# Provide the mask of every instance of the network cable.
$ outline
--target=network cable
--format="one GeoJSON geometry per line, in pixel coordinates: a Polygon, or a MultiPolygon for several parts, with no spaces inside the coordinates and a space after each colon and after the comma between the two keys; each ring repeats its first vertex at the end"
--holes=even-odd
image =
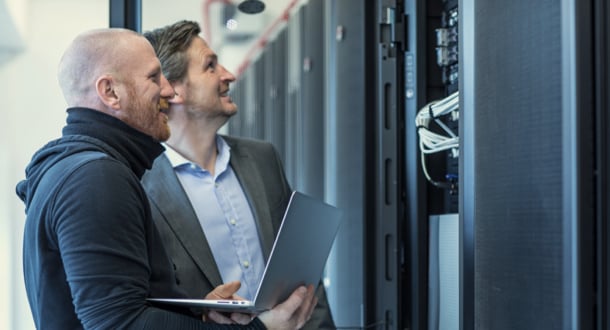
{"type": "Polygon", "coordinates": [[[457,181],[455,176],[447,176],[447,181],[443,182],[433,180],[428,171],[425,160],[426,155],[446,151],[451,152],[451,156],[455,158],[459,157],[459,136],[448,127],[440,118],[449,115],[452,120],[459,120],[459,90],[443,99],[430,102],[420,110],[416,116],[415,121],[419,138],[419,149],[420,147],[422,169],[426,179],[434,185],[438,187],[450,189],[456,189],[457,181]],[[432,121],[441,129],[443,133],[438,133],[431,130],[429,125],[432,121]]]}

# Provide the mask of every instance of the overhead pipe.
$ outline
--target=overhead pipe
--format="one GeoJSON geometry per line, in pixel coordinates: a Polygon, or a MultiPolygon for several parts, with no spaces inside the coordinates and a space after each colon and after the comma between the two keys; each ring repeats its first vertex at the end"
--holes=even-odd
{"type": "MultiPolygon", "coordinates": [[[[286,22],[289,20],[291,11],[299,2],[303,2],[305,0],[292,0],[283,11],[268,27],[259,37],[253,45],[247,52],[245,58],[234,73],[238,78],[246,70],[252,61],[253,58],[265,47],[269,40],[269,38],[281,24],[286,22]]],[[[227,4],[232,4],[231,0],[204,0],[203,5],[203,25],[202,30],[203,38],[207,41],[208,45],[212,45],[212,39],[210,23],[210,7],[212,3],[220,2],[227,4]]]]}
{"type": "Polygon", "coordinates": [[[274,20],[257,40],[251,48],[247,52],[243,62],[239,65],[235,73],[236,77],[239,77],[248,67],[251,63],[253,58],[268,44],[269,38],[276,30],[281,24],[287,22],[290,18],[290,12],[298,3],[304,0],[292,0],[278,17],[274,20]]]}

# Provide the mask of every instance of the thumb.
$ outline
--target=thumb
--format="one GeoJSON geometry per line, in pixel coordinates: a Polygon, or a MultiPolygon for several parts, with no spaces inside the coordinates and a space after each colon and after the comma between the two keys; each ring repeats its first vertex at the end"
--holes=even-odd
{"type": "Polygon", "coordinates": [[[301,286],[292,293],[287,300],[280,304],[282,309],[287,313],[292,314],[302,305],[307,293],[307,289],[303,286],[301,286]]]}
{"type": "Polygon", "coordinates": [[[212,291],[206,295],[205,299],[232,299],[234,294],[241,286],[240,281],[233,281],[218,286],[212,291]]]}

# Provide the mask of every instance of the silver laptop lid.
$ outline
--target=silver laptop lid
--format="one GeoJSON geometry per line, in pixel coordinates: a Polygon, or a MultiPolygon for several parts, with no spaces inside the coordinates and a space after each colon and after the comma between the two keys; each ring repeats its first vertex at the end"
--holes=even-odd
{"type": "Polygon", "coordinates": [[[260,284],[254,300],[254,305],[260,308],[270,309],[287,298],[298,286],[312,284],[316,287],[320,281],[328,256],[341,221],[342,213],[339,209],[302,193],[295,191],[292,195],[271,252],[260,284]]]}

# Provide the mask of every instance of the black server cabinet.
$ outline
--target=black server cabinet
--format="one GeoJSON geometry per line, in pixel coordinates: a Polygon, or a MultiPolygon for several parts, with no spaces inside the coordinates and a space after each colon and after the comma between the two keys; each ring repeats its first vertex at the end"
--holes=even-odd
{"type": "Polygon", "coordinates": [[[302,191],[310,195],[320,198],[324,198],[324,184],[325,180],[324,169],[325,132],[323,131],[326,125],[324,113],[325,87],[324,73],[325,65],[324,20],[324,0],[309,0],[302,10],[301,31],[302,35],[301,62],[302,73],[301,78],[302,107],[297,115],[299,119],[297,123],[300,127],[301,137],[307,137],[300,140],[299,167],[299,186],[302,191]]]}
{"type": "Polygon", "coordinates": [[[610,227],[607,220],[610,219],[610,178],[609,174],[610,154],[610,134],[608,130],[610,126],[610,97],[608,92],[610,88],[610,20],[610,6],[606,0],[595,0],[594,5],[594,34],[595,68],[594,72],[595,78],[595,106],[596,112],[595,116],[596,146],[596,167],[598,175],[596,181],[596,232],[597,250],[596,259],[597,264],[596,283],[597,291],[595,324],[597,329],[610,329],[610,305],[608,300],[610,295],[610,289],[608,282],[610,271],[610,245],[607,240],[610,235],[610,227]]]}
{"type": "Polygon", "coordinates": [[[285,168],[287,177],[292,185],[295,189],[299,186],[301,178],[299,176],[301,164],[299,156],[300,152],[299,137],[302,137],[302,132],[298,124],[300,120],[302,94],[301,81],[301,54],[302,42],[301,23],[303,19],[303,9],[301,8],[296,13],[291,16],[285,29],[287,34],[286,51],[286,65],[284,74],[286,85],[284,126],[285,124],[285,168]]]}
{"type": "Polygon", "coordinates": [[[371,72],[373,67],[365,44],[371,33],[366,31],[365,18],[367,14],[366,1],[342,0],[325,1],[325,26],[326,60],[325,79],[327,83],[326,91],[325,134],[326,159],[325,164],[325,195],[328,200],[344,210],[344,221],[336,239],[335,244],[327,265],[326,274],[331,284],[328,288],[328,295],[336,325],[348,329],[364,328],[365,324],[369,323],[365,316],[369,303],[364,291],[371,272],[364,262],[365,242],[372,238],[372,233],[367,233],[364,228],[366,210],[372,207],[365,184],[368,177],[372,176],[367,165],[367,146],[372,143],[366,119],[369,113],[374,112],[366,109],[374,109],[373,96],[368,91],[374,88],[371,72]]]}
{"type": "Polygon", "coordinates": [[[285,122],[285,113],[286,109],[285,100],[286,89],[285,82],[286,60],[286,39],[287,33],[285,29],[280,31],[276,38],[269,43],[265,51],[268,54],[264,57],[265,67],[266,86],[263,92],[264,96],[263,108],[262,110],[265,114],[264,120],[265,124],[264,139],[273,143],[280,154],[282,160],[285,160],[285,132],[284,128],[285,122]]]}
{"type": "Polygon", "coordinates": [[[460,2],[461,16],[461,104],[461,169],[460,202],[463,239],[463,329],[580,329],[607,328],[607,272],[607,261],[599,257],[607,252],[606,209],[600,203],[607,205],[607,150],[598,146],[607,144],[607,121],[608,7],[604,1],[548,0],[529,2],[499,2],[464,0],[460,2]]]}
{"type": "MultiPolygon", "coordinates": [[[[400,196],[404,199],[398,210],[397,225],[402,253],[397,265],[401,266],[398,303],[403,328],[418,329],[440,329],[444,326],[457,326],[460,320],[458,299],[452,299],[452,293],[459,294],[458,275],[458,260],[450,260],[450,265],[445,262],[439,266],[438,246],[445,244],[432,237],[438,237],[439,225],[432,226],[432,219],[440,217],[447,218],[457,226],[459,173],[458,164],[458,148],[423,154],[421,146],[420,126],[415,123],[419,113],[428,109],[431,103],[445,100],[460,89],[459,82],[458,26],[459,8],[457,1],[438,0],[434,1],[403,1],[387,2],[390,6],[395,4],[394,27],[388,31],[389,39],[401,43],[396,64],[403,77],[396,80],[399,92],[397,104],[404,113],[400,117],[405,126],[399,133],[403,140],[397,139],[402,154],[397,155],[403,162],[400,175],[403,186],[400,196]],[[446,273],[451,273],[449,291],[446,273]]],[[[458,135],[458,117],[454,112],[436,118],[458,135]]],[[[432,119],[428,131],[447,135],[432,119]]],[[[455,230],[450,236],[457,247],[459,236],[455,230]]]]}
{"type": "MultiPolygon", "coordinates": [[[[365,241],[366,255],[366,268],[374,271],[367,272],[371,285],[367,286],[366,294],[368,323],[388,329],[401,329],[405,320],[410,320],[412,309],[408,310],[404,308],[401,299],[412,291],[402,291],[403,280],[404,246],[405,207],[404,152],[405,137],[404,84],[404,60],[406,20],[403,1],[377,1],[372,11],[376,32],[372,41],[375,46],[374,61],[375,65],[375,112],[367,114],[367,124],[372,142],[367,151],[367,165],[374,175],[367,180],[367,196],[370,206],[367,210],[366,232],[371,233],[365,241]]],[[[410,273],[417,274],[419,268],[409,268],[410,273]]],[[[419,245],[418,240],[413,246],[419,245]]]]}
{"type": "Polygon", "coordinates": [[[231,98],[234,103],[238,105],[238,111],[237,115],[233,116],[226,125],[227,127],[226,129],[231,132],[242,132],[242,125],[241,114],[246,106],[245,100],[245,96],[246,92],[245,83],[242,76],[238,77],[236,82],[233,83],[230,87],[231,98]]]}
{"type": "Polygon", "coordinates": [[[564,200],[562,194],[563,159],[562,148],[562,90],[561,3],[557,0],[506,3],[462,1],[463,70],[462,113],[463,194],[465,230],[472,234],[472,251],[465,251],[465,281],[472,281],[472,287],[464,289],[465,311],[474,315],[464,315],[465,329],[561,329],[565,327],[564,313],[568,311],[564,305],[564,281],[566,277],[563,262],[566,257],[563,217],[564,200]]]}
{"type": "Polygon", "coordinates": [[[271,114],[267,110],[268,104],[265,95],[270,89],[271,78],[267,73],[266,66],[268,62],[266,58],[274,55],[266,49],[260,56],[253,65],[253,70],[255,81],[253,81],[254,97],[251,101],[253,106],[253,117],[252,115],[253,129],[251,135],[253,137],[260,138],[264,138],[269,128],[266,124],[266,117],[271,114]]]}

